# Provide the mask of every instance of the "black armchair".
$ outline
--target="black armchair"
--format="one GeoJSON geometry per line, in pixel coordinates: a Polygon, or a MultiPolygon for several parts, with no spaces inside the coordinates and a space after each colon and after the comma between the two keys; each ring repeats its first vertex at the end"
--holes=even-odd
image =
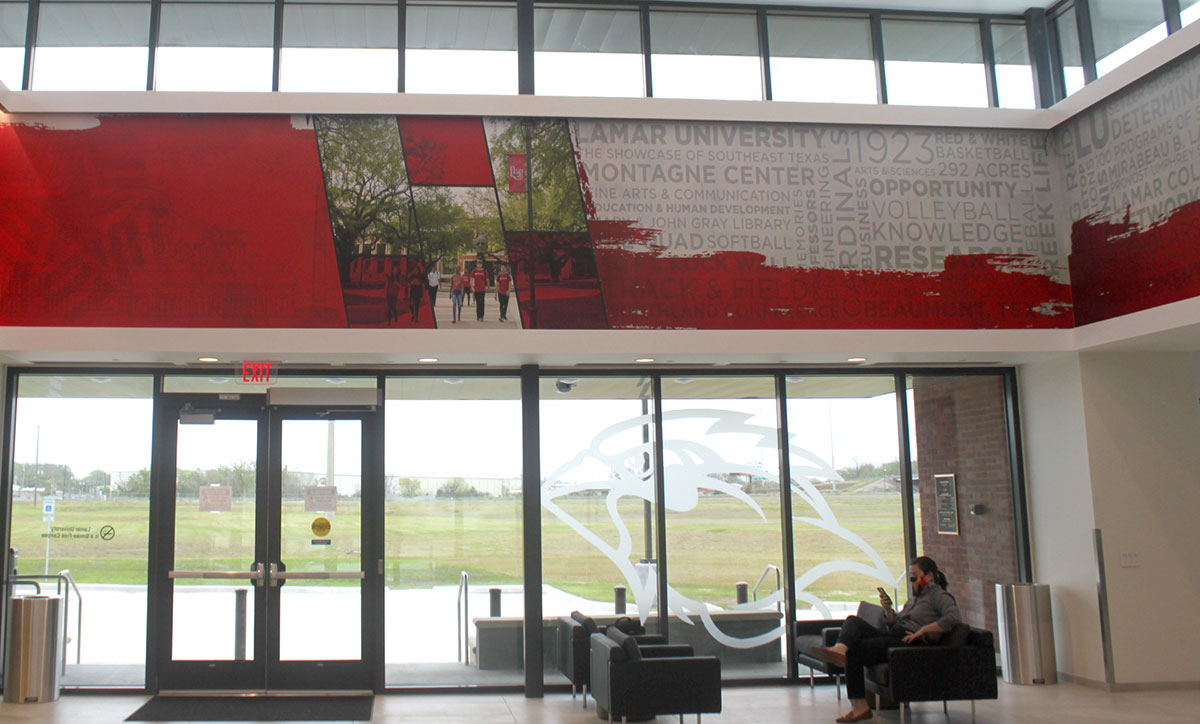
{"type": "MultiPolygon", "coordinates": [[[[866,668],[866,690],[896,704],[904,704],[917,701],[942,701],[944,710],[948,700],[971,700],[972,722],[975,722],[975,699],[998,699],[994,642],[991,631],[973,628],[966,624],[960,624],[934,645],[894,648],[889,650],[887,662],[866,668]]],[[[900,720],[906,722],[905,709],[902,705],[900,720]]]]}
{"type": "Polygon", "coordinates": [[[799,664],[809,669],[810,690],[814,685],[814,672],[819,671],[833,677],[837,690],[837,698],[841,700],[841,678],[844,674],[844,669],[814,656],[809,652],[814,646],[829,647],[834,645],[843,620],[801,620],[796,622],[797,659],[799,664]]]}
{"type": "MultiPolygon", "coordinates": [[[[580,687],[583,695],[583,708],[587,708],[587,700],[590,682],[590,639],[593,634],[604,632],[608,628],[597,623],[593,618],[576,611],[569,616],[559,617],[558,622],[559,669],[571,683],[573,700],[580,687]]],[[[639,623],[628,618],[623,617],[614,624],[627,632],[636,635],[646,643],[665,643],[665,639],[661,636],[645,634],[644,629],[639,623]]]]}
{"type": "Polygon", "coordinates": [[[702,713],[719,713],[721,709],[721,676],[719,658],[708,656],[694,656],[690,647],[638,643],[636,638],[611,629],[607,634],[594,634],[591,638],[591,687],[599,715],[611,722],[618,717],[621,721],[647,719],[662,714],[677,714],[681,721],[684,714],[696,713],[698,723],[702,713]]]}

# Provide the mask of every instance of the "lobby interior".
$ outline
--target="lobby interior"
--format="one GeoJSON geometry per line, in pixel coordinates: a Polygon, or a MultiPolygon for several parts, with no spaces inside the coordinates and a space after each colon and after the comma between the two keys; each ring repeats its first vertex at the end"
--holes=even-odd
{"type": "MultiPolygon", "coordinates": [[[[123,434],[144,447],[145,462],[108,468],[134,474],[154,470],[146,484],[161,489],[162,456],[168,450],[182,461],[186,446],[207,444],[201,437],[184,439],[189,426],[176,424],[197,404],[202,415],[221,394],[238,393],[257,404],[267,385],[244,384],[242,362],[269,363],[286,388],[290,376],[300,381],[290,384],[307,390],[307,384],[343,391],[360,385],[375,388],[378,409],[330,396],[335,412],[329,423],[329,452],[316,468],[298,462],[291,469],[326,472],[326,481],[359,475],[358,502],[362,506],[363,620],[362,623],[365,680],[328,687],[376,692],[372,721],[582,722],[595,720],[595,709],[581,708],[548,659],[543,669],[521,665],[487,681],[477,667],[463,681],[429,680],[427,671],[405,678],[401,666],[409,662],[450,666],[455,661],[451,638],[444,636],[447,653],[409,659],[388,649],[406,637],[420,636],[419,625],[405,622],[412,631],[388,628],[405,615],[384,597],[395,575],[390,558],[408,534],[394,532],[393,510],[418,498],[433,501],[452,475],[511,503],[507,525],[492,534],[518,573],[491,585],[482,573],[465,590],[474,611],[487,608],[488,585],[504,586],[504,616],[514,619],[564,614],[598,600],[610,607],[612,584],[629,586],[632,594],[640,580],[628,573],[598,581],[571,579],[549,554],[551,537],[529,539],[529,531],[549,532],[572,526],[545,503],[555,484],[575,484],[560,468],[597,445],[606,424],[644,419],[645,448],[630,447],[652,458],[693,429],[669,429],[674,415],[693,409],[689,400],[704,400],[708,409],[757,416],[775,432],[789,420],[798,426],[805,398],[821,401],[829,418],[805,451],[829,449],[828,474],[809,473],[822,496],[837,492],[836,473],[843,473],[849,458],[867,454],[864,443],[846,454],[832,442],[851,435],[854,423],[835,428],[835,404],[828,400],[885,399],[889,419],[884,435],[898,441],[892,556],[877,544],[890,565],[900,570],[905,556],[936,550],[972,608],[971,624],[995,629],[995,604],[987,602],[992,584],[1012,580],[1043,583],[1051,586],[1059,684],[1049,686],[1000,685],[999,700],[976,702],[976,721],[1183,722],[1197,720],[1200,661],[1191,653],[1200,647],[1200,630],[1183,624],[1200,598],[1200,532],[1190,523],[1200,509],[1200,486],[1191,484],[1200,469],[1200,254],[1171,258],[1151,246],[1161,241],[1145,232],[1174,222],[1182,246],[1199,247],[1194,214],[1189,227],[1178,212],[1188,199],[1194,213],[1200,178],[1181,181],[1155,197],[1152,184],[1143,184],[1161,214],[1138,218],[1139,205],[1089,193],[1089,185],[1103,185],[1080,161],[1083,129],[1099,123],[1115,136],[1121,123],[1140,116],[1119,114],[1160,101],[1179,104],[1153,107],[1176,124],[1174,156],[1200,162],[1200,107],[1190,78],[1200,69],[1200,2],[1164,0],[1162,28],[1145,26],[1146,8],[1160,1],[1126,3],[1107,0],[1076,0],[1029,8],[1028,0],[973,0],[965,5],[941,0],[819,2],[819,9],[802,4],[575,5],[519,1],[491,5],[513,7],[512,91],[466,88],[452,93],[424,91],[424,54],[453,46],[431,29],[415,37],[413,28],[419,24],[415,14],[440,5],[400,2],[244,3],[252,13],[274,13],[273,61],[270,49],[241,41],[239,51],[266,51],[266,87],[165,91],[172,54],[159,52],[209,42],[217,26],[168,42],[167,24],[172,12],[187,4],[170,0],[65,3],[59,0],[0,0],[0,45],[18,45],[13,28],[20,28],[20,62],[16,54],[0,55],[0,129],[23,129],[1,137],[46,178],[70,175],[71,163],[38,156],[39,134],[94,128],[89,118],[112,126],[130,120],[149,125],[122,132],[177,144],[177,136],[159,136],[153,124],[185,123],[236,136],[254,123],[285,119],[289,129],[322,139],[322,118],[363,116],[441,119],[516,117],[534,119],[586,119],[595,129],[626,123],[663,124],[674,130],[689,124],[802,126],[869,132],[940,133],[944,129],[1048,138],[1049,154],[1055,157],[1055,258],[1075,300],[1074,323],[1051,322],[1039,329],[1011,317],[974,324],[930,322],[927,317],[909,325],[882,317],[793,326],[756,324],[751,314],[735,324],[698,329],[682,316],[674,322],[635,323],[647,314],[645,307],[616,316],[625,289],[600,273],[610,327],[549,328],[551,316],[529,317],[529,309],[550,310],[521,295],[531,287],[515,268],[515,324],[489,329],[473,321],[468,329],[447,328],[443,310],[423,328],[357,329],[349,311],[343,329],[323,322],[244,322],[230,311],[225,322],[196,318],[179,299],[195,294],[204,304],[221,295],[232,309],[259,304],[265,315],[294,313],[276,280],[255,292],[237,264],[224,272],[228,282],[218,290],[184,288],[161,293],[162,309],[144,308],[140,320],[133,311],[74,323],[53,298],[87,275],[55,272],[64,276],[38,300],[24,305],[17,298],[31,295],[19,278],[29,261],[15,252],[31,240],[23,226],[7,222],[0,248],[11,253],[0,261],[0,374],[4,374],[2,534],[13,547],[21,540],[22,574],[40,562],[41,524],[21,505],[28,493],[18,471],[56,462],[46,451],[52,448],[56,427],[70,434],[92,434],[53,418],[21,418],[41,400],[88,399],[98,389],[113,390],[112,379],[131,381],[129,387],[110,396],[146,404],[136,423],[123,434]],[[648,38],[656,33],[652,14],[713,12],[748,15],[761,42],[751,57],[754,73],[775,68],[747,97],[698,95],[694,89],[669,98],[666,53],[649,94],[651,55],[637,53],[641,97],[604,97],[613,91],[596,91],[592,96],[558,89],[549,75],[535,83],[536,53],[575,49],[555,46],[548,11],[628,11],[648,38]],[[962,107],[955,100],[896,100],[905,90],[898,83],[889,99],[883,73],[870,73],[878,102],[824,102],[785,94],[784,37],[768,29],[776,15],[860,20],[876,46],[866,48],[882,69],[888,22],[943,22],[987,29],[979,57],[991,68],[976,107],[962,107]],[[384,8],[399,19],[388,58],[400,56],[389,78],[402,92],[288,85],[287,10],[303,5],[334,12],[384,8]],[[30,28],[57,32],[61,39],[46,42],[47,51],[82,43],[79,29],[54,14],[84,13],[87,6],[143,10],[154,33],[163,33],[134,64],[135,87],[72,87],[63,75],[46,72],[40,81],[31,61],[41,41],[25,37],[30,28]],[[928,465],[916,471],[916,443],[933,460],[934,383],[944,380],[986,380],[995,384],[989,406],[999,432],[986,448],[986,461],[977,440],[957,440],[944,471],[928,465]],[[1141,261],[1112,264],[1107,257],[1091,257],[1096,264],[1108,263],[1106,280],[1128,272],[1131,286],[1100,289],[1085,288],[1071,244],[1084,219],[1098,213],[1122,233],[1088,248],[1101,249],[1140,238],[1146,257],[1168,259],[1143,276],[1141,261]],[[993,523],[986,512],[1002,512],[999,538],[972,538],[963,547],[949,544],[934,531],[933,500],[921,507],[933,472],[958,472],[962,526],[993,523]],[[493,456],[501,460],[473,479],[470,466],[417,473],[394,469],[392,434],[437,450],[443,459],[493,456]],[[1008,106],[997,27],[1020,26],[1019,38],[1028,42],[1022,71],[1032,76],[1027,100],[1008,106]],[[458,445],[439,439],[435,408],[403,405],[471,399],[489,404],[454,432],[458,445]],[[362,467],[334,471],[332,419],[361,426],[362,467]],[[971,475],[989,465],[1003,466],[1000,476],[1005,489],[995,501],[969,485],[971,475]],[[554,411],[575,392],[597,406],[554,411]],[[424,489],[397,498],[391,486],[406,478],[424,489]],[[1066,28],[1091,28],[1073,52],[1066,28]],[[366,492],[371,475],[387,480],[387,494],[366,492]],[[31,456],[29,442],[36,435],[41,450],[31,456]],[[993,548],[1002,551],[1000,563],[986,555],[993,548]],[[366,619],[392,617],[374,628],[366,619]],[[538,598],[524,595],[537,580],[538,598]],[[371,578],[377,551],[380,577],[371,578]],[[589,393],[591,381],[609,386],[589,393]],[[406,418],[404,432],[396,432],[397,420],[406,418]],[[577,427],[580,434],[571,439],[565,431],[577,427]],[[70,393],[72,379],[83,386],[70,393]],[[159,62],[159,84],[155,82],[155,63],[159,62]]],[[[132,660],[96,659],[112,669],[73,687],[57,703],[0,706],[0,721],[89,722],[122,721],[157,691],[188,690],[189,666],[176,667],[165,644],[178,630],[160,608],[178,606],[165,590],[170,563],[154,547],[174,519],[176,502],[195,498],[172,493],[169,504],[147,492],[141,515],[147,528],[138,563],[144,568],[132,660]]],[[[829,681],[809,689],[806,670],[791,663],[794,653],[780,636],[779,660],[760,670],[726,677],[723,711],[703,718],[713,722],[823,721],[845,712],[829,681]]],[[[255,420],[259,430],[246,455],[259,454],[263,481],[269,464],[287,470],[289,453],[303,460],[303,453],[271,448],[275,435],[298,429],[314,419],[241,411],[232,401],[217,420],[233,428],[255,420]]],[[[797,573],[805,544],[782,511],[771,532],[784,542],[778,567],[797,573]]],[[[669,550],[674,509],[647,512],[645,561],[657,550],[669,550]]],[[[800,464],[798,449],[778,444],[761,459],[767,476],[782,480],[790,461],[794,481],[800,464]]],[[[310,220],[294,199],[307,197],[306,179],[272,186],[281,196],[282,215],[295,214],[301,228],[310,220]]],[[[444,609],[450,620],[454,585],[430,574],[430,598],[417,605],[444,609]],[[435,586],[451,596],[433,599],[435,586]]],[[[908,722],[947,721],[940,703],[913,704],[908,722]]],[[[779,586],[779,612],[797,614],[808,607],[792,586],[779,586]]],[[[657,491],[671,509],[669,457],[662,462],[648,461],[642,471],[665,467],[657,491]]],[[[25,178],[0,171],[0,189],[17,197],[25,178]]],[[[971,709],[967,702],[949,702],[949,721],[970,721],[971,709]]],[[[89,287],[76,303],[105,307],[104,289],[89,287]]],[[[268,266],[249,244],[238,249],[249,268],[268,266]]],[[[226,683],[244,674],[198,686],[205,690],[260,689],[226,683]]],[[[519,641],[525,661],[543,644],[528,633],[519,641]]],[[[582,560],[607,562],[597,547],[571,549],[582,560]]],[[[5,220],[37,215],[19,203],[10,204],[5,220]]],[[[578,168],[595,169],[594,189],[602,188],[601,166],[581,157],[578,168]]],[[[123,282],[104,269],[96,287],[115,288],[123,282]]],[[[251,648],[267,650],[268,632],[251,633],[251,648]]],[[[127,256],[122,261],[137,284],[147,278],[127,256]]],[[[113,493],[131,490],[128,476],[106,483],[113,493]]],[[[702,566],[703,554],[689,558],[681,538],[679,561],[702,566]]],[[[194,466],[214,469],[220,464],[237,466],[235,455],[194,466]]],[[[77,220],[57,226],[63,233],[87,234],[77,220]]],[[[877,581],[860,587],[848,599],[869,598],[877,581]]],[[[719,600],[721,607],[731,607],[734,575],[719,600]]],[[[518,259],[512,231],[499,234],[510,240],[506,261],[518,259]]],[[[197,145],[216,154],[230,152],[211,139],[197,145]]],[[[46,542],[46,574],[60,567],[46,542]]],[[[1160,172],[1165,184],[1169,163],[1151,164],[1148,177],[1160,172]]],[[[111,180],[124,184],[130,167],[121,165],[111,180]]],[[[181,279],[194,272],[184,263],[170,269],[181,279]]],[[[876,719],[899,721],[895,710],[877,712],[876,719]]],[[[337,289],[337,303],[350,306],[351,293],[337,289]]],[[[464,14],[462,24],[498,22],[464,14]]],[[[60,523],[71,500],[59,493],[60,523]]],[[[369,31],[364,48],[383,52],[369,31]]],[[[573,126],[577,154],[588,139],[580,140],[581,129],[573,126]]],[[[301,677],[304,691],[324,688],[301,677]]],[[[152,225],[131,232],[154,238],[152,225]]],[[[159,198],[160,189],[144,188],[146,198],[159,198]]],[[[752,583],[762,566],[741,575],[752,583]]],[[[509,212],[501,189],[496,192],[503,212],[509,212]]],[[[496,51],[490,39],[474,50],[496,51]]],[[[594,206],[588,221],[598,239],[594,206]]],[[[484,123],[489,144],[498,132],[484,123]]],[[[456,3],[474,11],[489,4],[456,3]]],[[[281,161],[282,175],[299,172],[281,161]]],[[[239,80],[236,68],[222,82],[239,80]]],[[[259,497],[259,507],[280,500],[259,497]]],[[[700,43],[719,43],[711,32],[700,43]]],[[[901,47],[903,35],[895,35],[892,47],[901,47]]],[[[594,145],[597,156],[613,147],[594,145]]],[[[965,406],[956,409],[966,428],[965,406]]],[[[695,434],[695,442],[705,442],[707,432],[695,434]]],[[[273,145],[271,135],[252,137],[273,145]]],[[[1030,198],[1041,199],[1043,191],[1031,190],[1030,198]]],[[[108,27],[95,15],[94,28],[108,27]]]]}

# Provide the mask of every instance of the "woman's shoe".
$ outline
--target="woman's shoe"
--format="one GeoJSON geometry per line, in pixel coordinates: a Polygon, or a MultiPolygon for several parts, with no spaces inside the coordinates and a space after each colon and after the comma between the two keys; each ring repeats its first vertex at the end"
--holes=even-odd
{"type": "Polygon", "coordinates": [[[869,708],[864,711],[856,714],[857,713],[852,712],[844,716],[835,719],[836,722],[843,723],[857,722],[871,719],[873,716],[873,711],[869,708]]]}
{"type": "Polygon", "coordinates": [[[842,668],[846,668],[846,658],[844,654],[837,650],[818,646],[813,646],[810,650],[815,657],[825,662],[842,668]]]}

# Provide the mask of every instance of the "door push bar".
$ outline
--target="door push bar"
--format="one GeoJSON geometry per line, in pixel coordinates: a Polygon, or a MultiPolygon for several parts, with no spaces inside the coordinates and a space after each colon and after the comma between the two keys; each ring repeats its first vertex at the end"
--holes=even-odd
{"type": "Polygon", "coordinates": [[[280,581],[300,579],[317,579],[321,580],[336,579],[365,579],[365,573],[361,571],[340,571],[294,572],[280,571],[276,563],[270,563],[269,568],[269,578],[271,587],[278,586],[280,581]]]}
{"type": "Polygon", "coordinates": [[[213,579],[234,580],[247,579],[259,586],[263,585],[264,577],[264,567],[262,563],[256,563],[250,571],[191,571],[173,570],[168,572],[168,579],[213,579]]]}

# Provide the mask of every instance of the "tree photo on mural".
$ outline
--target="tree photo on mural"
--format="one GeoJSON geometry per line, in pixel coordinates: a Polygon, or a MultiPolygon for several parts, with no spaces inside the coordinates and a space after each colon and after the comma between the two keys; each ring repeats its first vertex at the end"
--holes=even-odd
{"type": "Polygon", "coordinates": [[[412,319],[402,289],[404,280],[420,267],[419,247],[412,205],[411,191],[397,127],[394,118],[378,116],[318,116],[314,120],[336,257],[349,326],[416,326],[403,323],[412,319]]]}
{"type": "Polygon", "coordinates": [[[487,118],[485,123],[497,196],[499,198],[509,256],[513,262],[524,323],[530,327],[555,328],[607,328],[593,251],[577,173],[574,147],[566,119],[533,119],[487,118]]]}

